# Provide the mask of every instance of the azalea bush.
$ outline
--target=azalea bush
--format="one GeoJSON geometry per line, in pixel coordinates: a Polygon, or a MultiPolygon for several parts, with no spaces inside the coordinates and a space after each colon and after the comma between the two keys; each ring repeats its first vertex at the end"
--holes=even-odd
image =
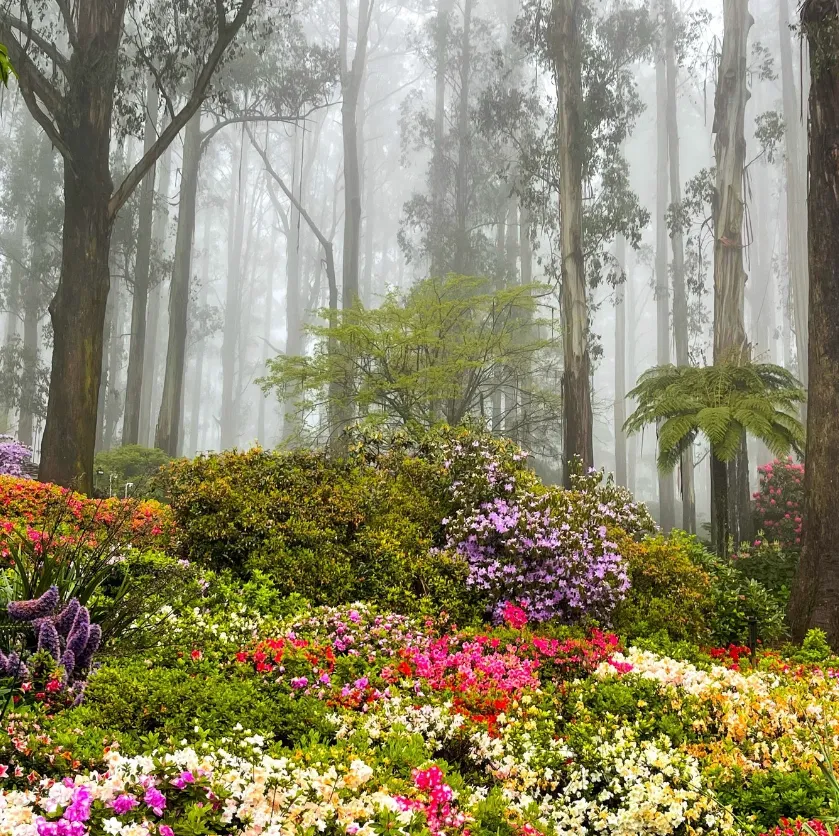
{"type": "Polygon", "coordinates": [[[779,543],[783,549],[799,549],[801,542],[803,509],[804,505],[804,464],[796,462],[789,458],[774,461],[758,468],[759,478],[759,490],[753,494],[757,529],[763,532],[762,538],[779,543]]]}
{"type": "Polygon", "coordinates": [[[5,475],[17,477],[23,477],[23,465],[32,458],[32,450],[27,446],[19,442],[11,436],[4,435],[0,435],[0,475],[5,475]]]}

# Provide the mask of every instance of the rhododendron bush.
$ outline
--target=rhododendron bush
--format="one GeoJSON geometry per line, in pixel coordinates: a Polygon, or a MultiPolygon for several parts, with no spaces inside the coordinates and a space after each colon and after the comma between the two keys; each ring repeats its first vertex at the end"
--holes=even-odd
{"type": "Polygon", "coordinates": [[[804,492],[804,465],[788,459],[776,460],[758,468],[759,478],[759,489],[753,496],[758,530],[762,530],[766,539],[770,541],[777,541],[784,549],[794,549],[800,547],[801,541],[804,492]]]}

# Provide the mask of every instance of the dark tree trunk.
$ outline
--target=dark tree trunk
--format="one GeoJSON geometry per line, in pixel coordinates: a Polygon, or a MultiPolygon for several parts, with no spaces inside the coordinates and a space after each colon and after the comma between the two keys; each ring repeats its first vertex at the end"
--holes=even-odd
{"type": "MultiPolygon", "coordinates": [[[[154,206],[155,167],[153,166],[146,175],[141,186],[137,238],[137,251],[134,275],[130,341],[126,388],[122,444],[138,444],[140,439],[141,397],[146,347],[146,329],[150,271],[154,206]]],[[[144,140],[144,152],[149,152],[157,137],[158,93],[154,81],[149,80],[145,105],[147,110],[144,140]]]]}
{"type": "Polygon", "coordinates": [[[583,246],[582,150],[582,62],[579,23],[580,0],[554,0],[553,9],[555,72],[560,143],[560,242],[562,263],[561,282],[564,369],[562,383],[563,407],[563,450],[565,483],[570,485],[571,463],[578,456],[585,470],[593,466],[593,418],[591,398],[591,370],[588,339],[588,313],[583,246]]]}
{"type": "Polygon", "coordinates": [[[179,205],[178,229],[170,291],[169,314],[169,329],[163,391],[154,445],[173,457],[178,456],[182,422],[182,408],[186,352],[188,305],[192,255],[192,248],[195,224],[198,178],[201,150],[200,110],[187,125],[184,143],[184,158],[179,205]]]}
{"type": "Polygon", "coordinates": [[[40,314],[40,276],[31,274],[27,282],[24,298],[23,355],[21,389],[21,398],[18,428],[18,441],[31,447],[34,440],[34,411],[36,407],[37,387],[37,374],[39,354],[38,337],[38,329],[40,314]]]}
{"type": "Polygon", "coordinates": [[[716,457],[713,452],[709,455],[711,471],[711,488],[712,500],[711,505],[712,517],[711,521],[712,529],[712,538],[716,553],[721,557],[727,557],[728,543],[730,535],[729,524],[729,505],[728,494],[729,478],[727,465],[716,457]]]}
{"type": "Polygon", "coordinates": [[[834,0],[807,0],[802,7],[802,26],[809,44],[811,63],[809,165],[809,371],[803,550],[790,610],[794,639],[801,640],[808,628],[824,629],[834,650],[839,649],[839,515],[836,502],[839,491],[839,361],[839,239],[839,103],[839,16],[834,0]]]}

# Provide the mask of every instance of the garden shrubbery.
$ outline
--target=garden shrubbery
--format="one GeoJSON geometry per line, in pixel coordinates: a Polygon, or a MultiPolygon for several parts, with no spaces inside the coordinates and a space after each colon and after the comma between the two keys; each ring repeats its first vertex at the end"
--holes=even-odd
{"type": "Polygon", "coordinates": [[[20,836],[384,836],[552,836],[608,832],[617,836],[758,836],[786,816],[823,819],[831,802],[819,723],[839,734],[839,663],[817,631],[798,649],[777,650],[785,636],[784,609],[794,558],[778,544],[758,543],[722,560],[686,533],[660,534],[645,508],[600,472],[577,473],[569,490],[541,483],[516,445],[473,430],[442,428],[413,439],[405,434],[354,434],[344,454],[250,450],[169,462],[155,482],[168,503],[87,499],[51,486],[0,476],[7,564],[0,571],[0,600],[8,621],[0,630],[0,832],[20,836]],[[9,659],[26,664],[28,678],[4,676],[9,659]],[[746,648],[753,624],[762,644],[746,648]]]}

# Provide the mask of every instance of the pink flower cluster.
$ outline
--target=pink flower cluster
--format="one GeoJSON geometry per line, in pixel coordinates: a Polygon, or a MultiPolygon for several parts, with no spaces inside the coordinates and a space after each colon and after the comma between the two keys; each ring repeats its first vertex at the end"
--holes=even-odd
{"type": "MultiPolygon", "coordinates": [[[[758,468],[760,482],[758,491],[753,494],[758,525],[765,533],[768,541],[776,541],[784,548],[797,548],[801,543],[804,484],[804,465],[788,459],[778,460],[758,468]]],[[[760,546],[762,541],[756,540],[754,546],[760,546]]]]}
{"type": "Polygon", "coordinates": [[[418,812],[426,818],[428,830],[432,836],[444,836],[448,834],[462,834],[462,836],[469,836],[470,830],[465,827],[468,820],[466,815],[455,808],[453,790],[445,781],[439,766],[433,765],[424,769],[415,769],[412,774],[415,788],[419,791],[417,798],[408,798],[404,796],[396,796],[395,800],[400,810],[418,812]]]}

